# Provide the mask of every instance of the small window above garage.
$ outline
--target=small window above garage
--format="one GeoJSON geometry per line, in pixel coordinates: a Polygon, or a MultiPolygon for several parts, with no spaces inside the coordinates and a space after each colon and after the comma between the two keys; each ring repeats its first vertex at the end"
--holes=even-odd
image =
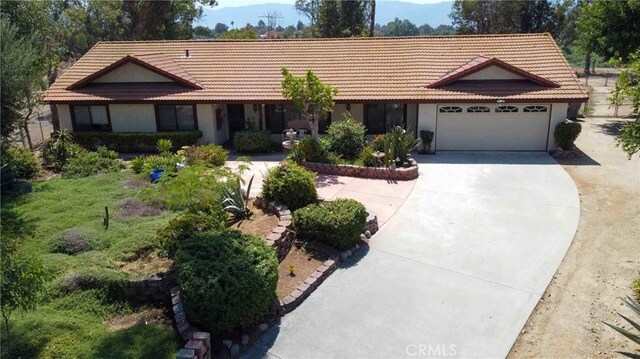
{"type": "Polygon", "coordinates": [[[526,106],[523,108],[523,112],[527,113],[540,112],[547,112],[548,108],[547,106],[539,105],[534,105],[530,106],[526,106]]]}
{"type": "Polygon", "coordinates": [[[462,107],[456,106],[443,106],[439,108],[439,112],[442,113],[458,113],[462,112],[462,107]]]}
{"type": "Polygon", "coordinates": [[[486,113],[490,112],[490,108],[486,106],[471,106],[467,107],[467,112],[470,113],[486,113]]]}
{"type": "Polygon", "coordinates": [[[495,108],[495,112],[498,113],[513,113],[518,112],[518,107],[514,106],[499,106],[495,108]]]}

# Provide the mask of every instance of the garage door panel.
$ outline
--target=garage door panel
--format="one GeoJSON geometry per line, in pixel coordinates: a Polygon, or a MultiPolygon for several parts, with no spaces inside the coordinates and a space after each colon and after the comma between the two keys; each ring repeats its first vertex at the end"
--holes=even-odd
{"type": "Polygon", "coordinates": [[[546,151],[548,124],[549,118],[547,112],[533,113],[494,113],[493,108],[491,113],[470,113],[466,112],[454,113],[438,113],[436,136],[436,150],[462,150],[495,151],[546,151]]]}

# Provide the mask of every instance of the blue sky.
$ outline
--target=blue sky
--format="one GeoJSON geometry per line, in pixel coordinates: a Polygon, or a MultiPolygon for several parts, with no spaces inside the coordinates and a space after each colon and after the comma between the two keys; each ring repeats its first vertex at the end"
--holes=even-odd
{"type": "MultiPolygon", "coordinates": [[[[247,5],[262,4],[270,3],[293,4],[295,3],[295,0],[242,0],[218,0],[218,8],[227,7],[235,7],[247,5]]],[[[447,0],[397,0],[399,1],[415,3],[421,4],[442,2],[447,0]]]]}

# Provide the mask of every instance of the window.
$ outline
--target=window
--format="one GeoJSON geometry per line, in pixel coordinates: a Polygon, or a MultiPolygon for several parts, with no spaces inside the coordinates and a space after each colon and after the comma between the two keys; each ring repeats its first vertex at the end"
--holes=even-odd
{"type": "Polygon", "coordinates": [[[301,115],[295,106],[290,104],[286,105],[273,105],[269,104],[265,106],[266,124],[266,129],[275,134],[280,134],[286,129],[292,127],[296,127],[297,130],[299,126],[295,126],[290,122],[300,120],[301,115]]]}
{"type": "Polygon", "coordinates": [[[514,106],[499,106],[495,108],[495,112],[498,113],[511,113],[518,112],[518,107],[514,106]]]}
{"type": "Polygon", "coordinates": [[[76,131],[110,131],[111,129],[108,109],[106,105],[82,105],[80,106],[72,106],[72,113],[73,129],[76,131]]]}
{"type": "Polygon", "coordinates": [[[535,105],[531,106],[526,106],[523,108],[523,112],[547,112],[547,106],[535,105]]]}
{"type": "Polygon", "coordinates": [[[156,105],[157,127],[158,131],[188,131],[197,129],[195,114],[195,105],[156,105]]]}
{"type": "Polygon", "coordinates": [[[485,106],[469,106],[471,107],[467,107],[467,112],[470,113],[486,113],[490,112],[490,108],[485,106]]]}
{"type": "Polygon", "coordinates": [[[454,106],[444,106],[439,108],[439,112],[442,113],[458,113],[462,112],[462,107],[454,106]]]}
{"type": "Polygon", "coordinates": [[[368,134],[381,134],[396,126],[406,128],[406,104],[392,103],[394,104],[365,104],[365,124],[368,134]]]}

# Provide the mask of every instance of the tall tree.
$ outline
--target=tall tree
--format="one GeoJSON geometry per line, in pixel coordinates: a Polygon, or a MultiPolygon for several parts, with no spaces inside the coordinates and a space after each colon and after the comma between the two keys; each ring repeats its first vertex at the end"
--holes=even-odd
{"type": "Polygon", "coordinates": [[[341,37],[342,35],[340,11],[340,2],[333,0],[323,0],[320,6],[316,26],[316,31],[319,36],[329,38],[341,37]]]}
{"type": "Polygon", "coordinates": [[[43,66],[41,54],[36,44],[39,38],[32,35],[19,35],[18,27],[5,17],[1,15],[0,20],[0,68],[0,117],[1,139],[0,146],[3,152],[9,144],[11,136],[19,129],[24,129],[27,125],[29,112],[35,105],[37,99],[44,86],[48,66],[43,66]]]}
{"type": "Polygon", "coordinates": [[[374,37],[375,35],[375,24],[376,4],[376,0],[370,0],[369,17],[369,37],[374,37]]]}
{"type": "Polygon", "coordinates": [[[302,119],[309,123],[311,130],[312,138],[318,141],[319,121],[332,111],[335,104],[333,98],[337,93],[337,89],[325,84],[309,69],[304,77],[295,77],[286,68],[282,68],[282,73],[284,77],[281,84],[283,96],[294,103],[295,107],[300,111],[302,119]]]}
{"type": "Polygon", "coordinates": [[[411,23],[408,19],[400,20],[399,18],[395,18],[394,20],[383,26],[380,31],[380,36],[414,36],[419,35],[419,31],[415,24],[411,23]]]}
{"type": "Polygon", "coordinates": [[[424,24],[418,27],[419,33],[421,35],[429,35],[433,34],[434,30],[429,24],[424,24]]]}
{"type": "Polygon", "coordinates": [[[252,29],[247,27],[240,29],[234,29],[224,32],[220,37],[220,38],[225,39],[257,39],[258,37],[257,33],[252,29]]]}
{"type": "Polygon", "coordinates": [[[295,0],[295,7],[298,12],[304,15],[309,19],[311,27],[315,27],[319,14],[320,5],[322,2],[322,0],[295,0]]]}
{"type": "Polygon", "coordinates": [[[594,52],[607,59],[618,59],[626,63],[631,55],[640,48],[640,1],[634,0],[621,0],[617,1],[599,0],[594,0],[583,5],[577,25],[578,43],[585,52],[594,52]]]}
{"type": "Polygon", "coordinates": [[[219,36],[228,31],[229,30],[229,26],[223,23],[217,23],[214,28],[215,33],[219,36]]]}
{"type": "Polygon", "coordinates": [[[363,0],[340,1],[340,18],[341,36],[346,37],[361,36],[364,34],[366,18],[365,17],[365,1],[363,0]]]}
{"type": "Polygon", "coordinates": [[[204,26],[197,26],[193,28],[193,38],[196,39],[210,39],[215,37],[215,31],[212,29],[208,27],[204,26]]]}
{"type": "Polygon", "coordinates": [[[555,7],[547,0],[513,1],[483,0],[478,1],[464,0],[455,0],[452,6],[451,19],[458,33],[465,34],[518,33],[543,32],[555,32],[555,7]]]}

